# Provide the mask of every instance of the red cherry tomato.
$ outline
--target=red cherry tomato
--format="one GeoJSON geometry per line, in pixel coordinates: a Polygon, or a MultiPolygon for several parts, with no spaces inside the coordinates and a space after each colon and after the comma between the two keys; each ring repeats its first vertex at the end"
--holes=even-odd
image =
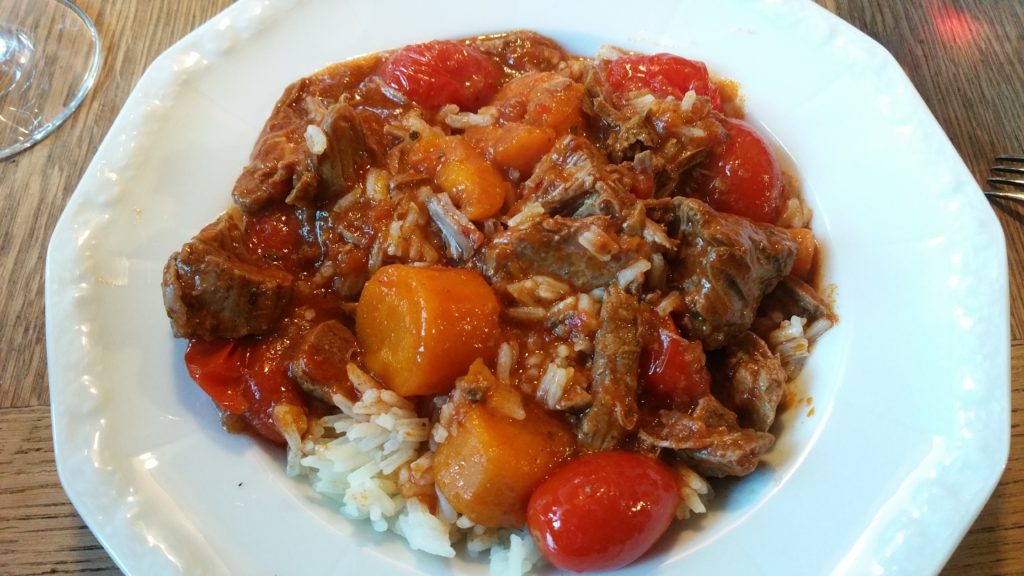
{"type": "Polygon", "coordinates": [[[641,378],[646,392],[655,398],[670,403],[683,400],[700,398],[710,392],[711,376],[705,364],[706,359],[701,343],[689,341],[681,337],[671,319],[667,317],[659,328],[655,339],[641,351],[641,378]]]}
{"type": "Polygon", "coordinates": [[[222,409],[235,414],[243,414],[250,404],[243,394],[247,384],[245,365],[248,351],[235,341],[212,341],[190,340],[185,355],[185,362],[191,377],[210,397],[222,409]]]}
{"type": "Polygon", "coordinates": [[[265,438],[278,443],[283,443],[284,439],[274,417],[275,408],[282,406],[293,407],[297,413],[305,413],[305,405],[298,390],[288,375],[288,366],[284,355],[289,343],[286,339],[269,339],[258,342],[249,355],[246,371],[248,378],[244,394],[249,404],[245,414],[247,421],[265,438]]]}
{"type": "Polygon", "coordinates": [[[305,412],[303,401],[287,373],[287,365],[281,356],[287,341],[270,339],[265,341],[221,341],[209,342],[197,340],[190,341],[185,356],[186,365],[192,378],[223,411],[240,415],[262,436],[276,443],[283,443],[284,439],[273,418],[275,407],[285,405],[295,407],[298,412],[305,412]]]}
{"type": "Polygon", "coordinates": [[[778,219],[782,201],[782,179],[780,167],[770,147],[752,127],[742,121],[727,118],[723,124],[729,135],[728,140],[719,148],[712,150],[695,172],[695,176],[688,186],[689,195],[701,199],[717,210],[743,216],[757,221],[773,223],[778,219]]]}
{"type": "Polygon", "coordinates": [[[451,103],[465,110],[475,110],[488,101],[496,92],[503,73],[497,63],[479,50],[457,42],[440,40],[421,44],[406,46],[387,59],[379,75],[383,81],[423,107],[434,108],[451,103]]]}
{"type": "Polygon", "coordinates": [[[660,53],[652,55],[623,55],[609,62],[605,69],[605,80],[614,93],[623,94],[640,89],[649,89],[653,94],[663,97],[672,96],[680,100],[690,89],[700,96],[707,96],[716,110],[721,108],[721,99],[718,89],[710,80],[707,68],[703,62],[690,60],[670,54],[660,53]]]}
{"type": "Polygon", "coordinates": [[[558,469],[533,492],[528,507],[528,526],[532,536],[544,556],[557,567],[578,572],[616,569],[634,561],[650,548],[669,526],[680,499],[678,486],[669,470],[656,459],[634,453],[613,451],[585,455],[558,469]]]}

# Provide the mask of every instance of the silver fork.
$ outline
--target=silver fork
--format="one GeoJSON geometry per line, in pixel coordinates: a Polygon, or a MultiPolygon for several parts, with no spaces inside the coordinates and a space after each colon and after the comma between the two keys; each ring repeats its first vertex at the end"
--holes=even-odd
{"type": "Polygon", "coordinates": [[[1006,174],[1008,177],[992,177],[987,179],[988,185],[1002,187],[1001,189],[985,190],[987,197],[1004,198],[1024,201],[1024,155],[1001,155],[996,157],[997,164],[990,169],[993,174],[1006,174]]]}

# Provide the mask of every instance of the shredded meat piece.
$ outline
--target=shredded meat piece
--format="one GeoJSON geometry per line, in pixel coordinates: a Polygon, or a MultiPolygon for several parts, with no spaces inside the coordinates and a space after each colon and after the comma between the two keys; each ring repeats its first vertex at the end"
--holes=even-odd
{"type": "Polygon", "coordinates": [[[604,149],[610,159],[614,162],[629,160],[643,150],[650,150],[656,146],[658,137],[653,128],[646,120],[646,110],[630,114],[617,108],[614,104],[614,100],[603,79],[599,68],[589,63],[585,66],[583,81],[589,97],[585,102],[584,110],[597,126],[604,149]]]}
{"type": "MultiPolygon", "coordinates": [[[[636,202],[634,197],[628,193],[629,175],[608,164],[599,150],[587,139],[581,136],[568,135],[559,140],[549,153],[539,161],[532,175],[523,185],[523,198],[521,204],[538,203],[548,214],[584,216],[595,215],[617,215],[629,211],[636,202]]],[[[512,214],[519,211],[513,208],[512,214]]]]}
{"type": "Polygon", "coordinates": [[[774,445],[774,435],[750,429],[740,428],[736,416],[710,394],[701,398],[689,413],[675,410],[661,410],[653,421],[641,426],[639,436],[643,441],[658,447],[676,450],[681,459],[702,475],[718,477],[729,476],[745,476],[756,468],[762,455],[774,445]]]}
{"type": "Polygon", "coordinates": [[[424,198],[429,214],[440,231],[450,257],[455,260],[468,260],[482,243],[485,238],[466,216],[454,206],[449,196],[445,193],[433,194],[427,193],[424,198]]]}
{"type": "Polygon", "coordinates": [[[708,98],[690,94],[681,101],[671,98],[658,98],[651,94],[635,95],[631,100],[619,105],[606,86],[599,66],[588,63],[582,79],[589,95],[583,109],[597,129],[602,150],[612,163],[632,162],[632,170],[649,174],[654,178],[655,197],[672,196],[682,174],[702,158],[708,149],[725,139],[725,132],[708,98]]]}
{"type": "Polygon", "coordinates": [[[671,200],[676,212],[670,224],[670,234],[681,241],[677,259],[669,263],[669,287],[680,290],[684,298],[686,313],[680,324],[688,339],[700,339],[708,350],[717,349],[749,329],[762,299],[791,269],[796,253],[796,244],[785,230],[767,224],[757,223],[735,216],[717,212],[698,200],[678,197],[671,200]]]}
{"type": "Polygon", "coordinates": [[[635,428],[638,419],[636,399],[640,344],[638,328],[639,303],[636,297],[625,292],[616,286],[610,286],[607,291],[601,311],[601,326],[596,333],[591,388],[594,403],[582,419],[578,433],[582,444],[592,451],[607,450],[616,447],[626,434],[635,428]]]}
{"type": "Polygon", "coordinates": [[[723,395],[738,415],[744,426],[764,432],[770,428],[775,418],[779,402],[781,401],[787,379],[787,374],[779,359],[762,339],[752,332],[746,332],[724,348],[724,364],[723,377],[716,382],[722,388],[723,395]]]}
{"type": "Polygon", "coordinates": [[[249,254],[238,210],[229,210],[171,256],[164,267],[162,283],[165,307],[176,337],[201,339],[234,338],[264,333],[276,327],[287,313],[292,294],[293,280],[292,275],[275,268],[258,265],[253,255],[249,254]]]}
{"type": "Polygon", "coordinates": [[[638,239],[621,237],[616,233],[617,226],[610,217],[595,216],[581,219],[557,217],[540,219],[522,227],[509,229],[495,235],[476,255],[477,266],[492,284],[499,287],[537,275],[550,276],[585,292],[605,286],[616,281],[616,274],[639,259],[646,258],[648,247],[638,239]]]}

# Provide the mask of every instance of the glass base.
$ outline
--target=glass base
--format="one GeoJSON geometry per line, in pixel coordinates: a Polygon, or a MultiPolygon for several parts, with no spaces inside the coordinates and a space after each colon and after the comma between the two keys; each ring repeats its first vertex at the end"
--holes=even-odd
{"type": "Polygon", "coordinates": [[[30,147],[50,134],[68,118],[81,103],[92,86],[100,66],[101,54],[99,38],[95,27],[87,15],[69,0],[0,0],[0,159],[4,159],[30,147]]]}

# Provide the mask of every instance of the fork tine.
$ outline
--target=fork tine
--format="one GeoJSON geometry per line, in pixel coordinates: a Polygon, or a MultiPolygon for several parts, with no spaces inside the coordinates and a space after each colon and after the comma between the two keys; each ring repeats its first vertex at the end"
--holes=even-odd
{"type": "Polygon", "coordinates": [[[991,169],[992,172],[996,172],[1008,174],[1019,174],[1024,175],[1024,166],[1020,167],[1010,166],[993,166],[991,169]]]}
{"type": "Polygon", "coordinates": [[[995,157],[997,161],[1020,162],[1024,162],[1024,156],[1018,155],[1000,155],[995,157]]]}
{"type": "Polygon", "coordinates": [[[1001,185],[1024,189],[1024,179],[1020,179],[996,178],[988,178],[987,181],[989,185],[1001,185]]]}

